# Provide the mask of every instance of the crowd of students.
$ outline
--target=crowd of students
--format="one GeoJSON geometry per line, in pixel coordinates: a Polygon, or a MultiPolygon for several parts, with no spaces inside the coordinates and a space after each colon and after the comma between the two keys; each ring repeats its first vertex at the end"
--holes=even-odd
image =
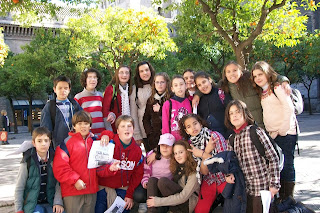
{"type": "Polygon", "coordinates": [[[217,85],[206,72],[187,70],[181,75],[173,76],[171,80],[166,73],[157,73],[149,62],[144,61],[137,64],[134,78],[129,66],[120,66],[116,71],[111,83],[106,87],[104,95],[96,89],[102,82],[101,74],[94,68],[85,70],[81,76],[81,85],[85,88],[73,98],[68,98],[71,88],[71,82],[66,76],[60,76],[55,79],[53,89],[57,97],[45,105],[41,115],[41,127],[34,130],[32,136],[33,148],[24,152],[18,177],[15,196],[15,204],[16,212],[76,212],[105,212],[119,195],[125,202],[125,213],[141,203],[147,203],[147,212],[191,212],[202,213],[209,212],[218,195],[222,194],[225,199],[224,212],[262,212],[260,190],[270,190],[272,197],[280,193],[279,201],[292,201],[295,183],[294,152],[298,131],[298,125],[291,99],[289,81],[286,77],[278,75],[268,63],[261,61],[256,63],[250,72],[243,70],[236,62],[229,62],[223,70],[222,79],[217,85]],[[94,140],[101,140],[101,146],[107,145],[112,140],[115,145],[113,163],[104,165],[94,169],[87,169],[89,153],[94,140]],[[281,147],[285,156],[284,167],[280,172],[278,155],[271,141],[273,140],[281,147]],[[220,155],[225,161],[216,166],[213,159],[220,155]],[[265,155],[261,155],[256,145],[257,141],[262,145],[265,155]],[[145,157],[141,149],[142,143],[146,152],[145,157]],[[253,130],[258,137],[252,137],[253,130]],[[231,167],[227,163],[234,162],[231,167]]]}

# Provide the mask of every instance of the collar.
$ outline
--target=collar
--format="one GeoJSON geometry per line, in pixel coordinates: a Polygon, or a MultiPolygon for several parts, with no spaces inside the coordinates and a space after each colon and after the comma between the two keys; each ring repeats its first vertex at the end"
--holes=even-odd
{"type": "Polygon", "coordinates": [[[47,162],[49,159],[49,151],[47,151],[47,156],[45,160],[42,160],[42,159],[39,155],[37,152],[37,157],[39,162],[43,161],[47,162]]]}
{"type": "Polygon", "coordinates": [[[186,99],[186,97],[182,98],[175,95],[172,97],[172,99],[177,101],[181,103],[186,99]]]}
{"type": "Polygon", "coordinates": [[[95,94],[97,91],[95,88],[94,91],[90,91],[85,88],[84,87],[83,92],[91,94],[95,94]]]}
{"type": "Polygon", "coordinates": [[[68,98],[65,100],[58,100],[56,97],[56,103],[62,103],[60,104],[70,103],[69,99],[68,98]]]}
{"type": "Polygon", "coordinates": [[[246,121],[240,128],[236,129],[234,129],[234,132],[237,134],[239,134],[241,130],[245,128],[248,124],[246,121]]]}

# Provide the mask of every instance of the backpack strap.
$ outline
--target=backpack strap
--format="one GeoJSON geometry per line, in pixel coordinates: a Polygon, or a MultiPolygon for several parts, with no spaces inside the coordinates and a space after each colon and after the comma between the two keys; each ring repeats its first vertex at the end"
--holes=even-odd
{"type": "Polygon", "coordinates": [[[112,85],[113,89],[113,92],[110,106],[110,110],[114,108],[114,103],[116,99],[117,108],[118,110],[118,113],[120,113],[120,109],[119,104],[117,100],[117,92],[115,86],[116,85],[112,85]]]}
{"type": "Polygon", "coordinates": [[[138,100],[138,88],[136,85],[136,90],[135,91],[136,93],[135,100],[137,108],[140,109],[138,103],[137,104],[138,100]]]}
{"type": "Polygon", "coordinates": [[[56,109],[56,99],[53,99],[49,101],[49,108],[50,114],[52,125],[52,133],[54,130],[55,125],[56,109]]]}
{"type": "Polygon", "coordinates": [[[234,150],[234,145],[235,133],[232,133],[229,137],[229,143],[232,147],[234,150]]]}
{"type": "Polygon", "coordinates": [[[27,161],[27,168],[28,174],[29,176],[29,171],[31,164],[31,156],[27,159],[26,163],[27,161]]]}
{"type": "Polygon", "coordinates": [[[172,107],[172,103],[171,99],[167,100],[169,101],[169,117],[168,121],[169,127],[169,133],[171,133],[171,121],[172,107]]]}
{"type": "MultiPolygon", "coordinates": [[[[261,142],[260,141],[259,136],[257,134],[257,126],[253,125],[250,128],[250,136],[251,140],[261,156],[264,158],[265,158],[265,150],[261,142]]],[[[268,139],[269,137],[267,133],[268,139]]]]}
{"type": "Polygon", "coordinates": [[[59,145],[60,147],[69,157],[70,159],[70,155],[66,145],[64,141],[59,145]]]}

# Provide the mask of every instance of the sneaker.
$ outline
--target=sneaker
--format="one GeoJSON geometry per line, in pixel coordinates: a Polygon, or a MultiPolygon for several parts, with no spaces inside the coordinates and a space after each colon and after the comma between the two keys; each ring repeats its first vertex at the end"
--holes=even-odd
{"type": "Polygon", "coordinates": [[[140,203],[139,206],[138,213],[146,213],[147,211],[147,204],[145,203],[140,203]]]}

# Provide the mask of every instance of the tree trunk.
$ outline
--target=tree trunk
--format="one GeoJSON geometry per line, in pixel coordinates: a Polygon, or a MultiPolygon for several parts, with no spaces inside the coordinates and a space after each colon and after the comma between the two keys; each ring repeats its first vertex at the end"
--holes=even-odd
{"type": "Polygon", "coordinates": [[[309,115],[310,115],[314,114],[312,112],[311,102],[310,93],[311,85],[307,88],[308,100],[308,107],[309,115]]]}
{"type": "Polygon", "coordinates": [[[32,96],[30,96],[28,102],[29,100],[29,108],[28,123],[28,129],[31,134],[33,130],[33,126],[32,113],[32,100],[33,100],[32,96]]]}
{"type": "Polygon", "coordinates": [[[14,129],[14,133],[17,134],[18,133],[17,124],[17,120],[15,116],[15,112],[13,104],[13,101],[11,97],[7,97],[10,103],[10,106],[13,113],[13,117],[14,129]]]}
{"type": "Polygon", "coordinates": [[[236,58],[237,62],[243,69],[247,69],[247,68],[249,61],[249,53],[247,53],[242,49],[241,49],[238,47],[237,46],[235,50],[234,48],[235,55],[236,53],[236,58]]]}

